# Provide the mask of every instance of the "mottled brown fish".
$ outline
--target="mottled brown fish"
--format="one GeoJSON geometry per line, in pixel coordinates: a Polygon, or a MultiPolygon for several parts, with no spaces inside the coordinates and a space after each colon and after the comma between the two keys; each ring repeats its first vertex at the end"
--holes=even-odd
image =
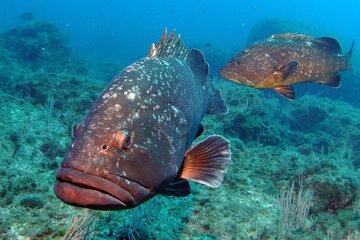
{"type": "Polygon", "coordinates": [[[152,45],[148,55],[127,67],[109,84],[84,120],[74,130],[74,141],[58,172],[55,193],[62,201],[72,205],[95,209],[125,209],[135,207],[159,193],[177,196],[187,196],[190,192],[189,179],[214,188],[220,185],[231,157],[228,140],[218,135],[212,135],[195,146],[191,147],[193,141],[204,129],[201,122],[205,114],[225,114],[227,110],[219,91],[215,89],[208,79],[209,66],[201,52],[197,50],[188,50],[174,33],[168,35],[165,31],[159,43],[152,45]]]}
{"type": "Polygon", "coordinates": [[[336,88],[340,87],[340,77],[339,72],[349,70],[352,52],[354,45],[354,41],[348,53],[342,55],[340,45],[336,39],[328,37],[324,37],[316,38],[299,34],[287,33],[285,34],[274,35],[263,41],[255,43],[232,59],[220,72],[221,76],[232,81],[258,88],[272,88],[281,95],[289,99],[295,99],[295,92],[291,86],[296,83],[306,82],[310,81],[330,86],[336,88]]]}

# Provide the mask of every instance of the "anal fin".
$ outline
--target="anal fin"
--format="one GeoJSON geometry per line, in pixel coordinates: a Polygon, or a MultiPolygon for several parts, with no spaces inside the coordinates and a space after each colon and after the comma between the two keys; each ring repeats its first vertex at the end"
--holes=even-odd
{"type": "Polygon", "coordinates": [[[327,85],[333,88],[339,88],[341,85],[341,78],[339,74],[335,74],[333,75],[327,76],[320,79],[315,82],[322,84],[327,85]]]}
{"type": "Polygon", "coordinates": [[[189,181],[183,179],[177,178],[172,182],[162,187],[160,193],[166,195],[181,197],[183,197],[187,196],[191,193],[189,181]]]}
{"type": "Polygon", "coordinates": [[[294,100],[295,98],[295,93],[294,89],[290,86],[280,86],[282,87],[278,87],[274,88],[275,91],[282,96],[289,100],[294,100]]]}
{"type": "Polygon", "coordinates": [[[210,187],[218,187],[222,182],[228,165],[231,159],[231,153],[230,148],[229,141],[223,137],[218,135],[212,135],[192,148],[186,153],[180,176],[181,178],[190,180],[206,185],[210,187]]]}

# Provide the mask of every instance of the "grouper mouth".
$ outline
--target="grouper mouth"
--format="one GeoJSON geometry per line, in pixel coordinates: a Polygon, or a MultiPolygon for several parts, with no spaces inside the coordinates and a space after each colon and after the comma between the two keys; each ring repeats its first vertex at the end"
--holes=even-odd
{"type": "Polygon", "coordinates": [[[225,78],[227,78],[231,77],[232,74],[233,73],[225,68],[224,68],[220,70],[220,75],[225,78]]]}
{"type": "Polygon", "coordinates": [[[233,81],[238,82],[237,77],[238,74],[237,73],[233,71],[228,69],[229,68],[224,67],[220,72],[220,76],[229,80],[233,81]]]}
{"type": "Polygon", "coordinates": [[[247,79],[243,76],[242,76],[238,73],[235,71],[229,69],[225,67],[224,68],[220,70],[220,76],[231,81],[238,83],[240,82],[242,84],[250,86],[254,86],[254,83],[247,79]]]}
{"type": "Polygon", "coordinates": [[[111,175],[106,178],[88,173],[83,172],[73,168],[61,167],[57,175],[58,182],[55,184],[54,191],[57,197],[67,204],[99,210],[111,210],[126,209],[134,207],[151,197],[150,191],[146,188],[138,183],[132,181],[128,179],[115,175],[111,175]]]}

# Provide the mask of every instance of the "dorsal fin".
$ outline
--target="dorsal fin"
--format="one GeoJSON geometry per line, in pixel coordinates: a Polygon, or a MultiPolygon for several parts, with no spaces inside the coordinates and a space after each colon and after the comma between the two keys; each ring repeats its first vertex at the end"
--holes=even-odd
{"type": "Polygon", "coordinates": [[[193,49],[187,53],[186,61],[189,67],[192,71],[194,75],[201,79],[206,79],[209,73],[209,65],[206,61],[204,56],[202,52],[196,49],[193,49]]]}
{"type": "Polygon", "coordinates": [[[279,34],[276,34],[271,36],[270,38],[273,39],[277,39],[292,40],[307,41],[311,41],[313,38],[311,36],[303,35],[305,34],[291,33],[283,33],[279,34]]]}
{"type": "Polygon", "coordinates": [[[295,33],[281,33],[283,34],[279,34],[273,35],[269,38],[274,39],[292,40],[297,41],[307,41],[311,43],[328,52],[337,54],[341,53],[341,48],[339,43],[336,39],[329,37],[321,37],[315,38],[307,35],[295,33]]]}
{"type": "Polygon", "coordinates": [[[159,42],[155,44],[155,43],[152,44],[149,51],[148,56],[152,58],[156,57],[161,58],[168,58],[166,57],[172,58],[170,57],[181,59],[185,59],[188,54],[188,50],[187,49],[181,40],[179,35],[176,34],[175,30],[168,34],[167,29],[165,29],[161,38],[159,42]]]}
{"type": "Polygon", "coordinates": [[[314,39],[318,41],[315,41],[315,42],[318,46],[327,51],[335,54],[339,54],[342,52],[341,47],[339,43],[336,39],[329,37],[319,37],[314,39]]]}

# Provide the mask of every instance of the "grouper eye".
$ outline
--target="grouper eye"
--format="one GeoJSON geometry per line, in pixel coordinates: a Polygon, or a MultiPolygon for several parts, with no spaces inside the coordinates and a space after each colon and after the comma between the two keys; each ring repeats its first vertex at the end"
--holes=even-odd
{"type": "Polygon", "coordinates": [[[115,147],[120,150],[125,150],[131,147],[132,143],[131,134],[129,129],[124,128],[116,132],[114,140],[112,144],[113,147],[115,147]]]}

